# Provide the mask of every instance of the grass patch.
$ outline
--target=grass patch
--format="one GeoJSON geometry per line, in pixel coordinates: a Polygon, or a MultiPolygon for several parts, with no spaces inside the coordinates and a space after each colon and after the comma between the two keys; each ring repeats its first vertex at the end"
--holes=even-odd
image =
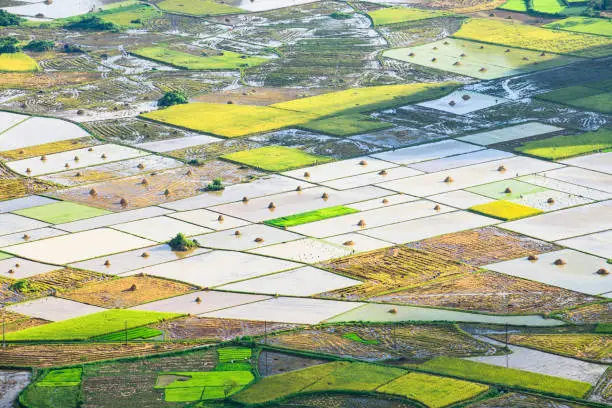
{"type": "Polygon", "coordinates": [[[507,0],[502,6],[498,7],[500,9],[509,11],[522,12],[527,12],[527,4],[525,0],[507,0]]]}
{"type": "Polygon", "coordinates": [[[240,363],[220,363],[215,367],[215,371],[249,371],[253,368],[252,367],[250,363],[238,362],[240,363]]]}
{"type": "Polygon", "coordinates": [[[562,159],[580,155],[602,151],[612,148],[612,129],[606,129],[602,128],[597,131],[576,135],[563,135],[527,142],[516,148],[516,151],[533,156],[554,160],[562,159]]]}
{"type": "Polygon", "coordinates": [[[176,50],[163,46],[152,46],[131,51],[132,54],[160,62],[180,68],[194,70],[220,70],[237,69],[256,66],[268,61],[267,59],[239,54],[231,51],[225,51],[221,52],[217,55],[197,55],[176,50]]]}
{"type": "Polygon", "coordinates": [[[156,4],[160,9],[172,13],[185,14],[199,16],[216,15],[242,13],[244,12],[243,10],[223,3],[212,0],[164,0],[156,4]]]}
{"type": "Polygon", "coordinates": [[[308,166],[326,163],[335,160],[329,157],[310,154],[298,149],[281,146],[267,146],[265,147],[237,152],[222,156],[220,157],[229,161],[267,171],[280,172],[308,166]]]}
{"type": "MultiPolygon", "coordinates": [[[[127,340],[134,340],[138,339],[142,340],[151,338],[163,335],[163,332],[159,330],[146,327],[137,327],[139,328],[127,329],[127,340]]],[[[112,333],[101,336],[94,337],[92,340],[95,341],[99,341],[103,342],[108,341],[126,341],[126,331],[112,333]]]]}
{"type": "Polygon", "coordinates": [[[190,402],[202,400],[223,399],[241,390],[248,384],[254,380],[253,374],[249,371],[215,371],[213,372],[179,372],[161,373],[158,379],[155,389],[164,389],[165,393],[165,400],[169,402],[190,402]],[[167,382],[165,378],[175,379],[168,383],[160,384],[160,382],[167,382]]]}
{"type": "Polygon", "coordinates": [[[238,347],[225,347],[217,350],[220,363],[230,363],[240,361],[249,360],[252,355],[252,351],[250,348],[238,347]]]}
{"type": "Polygon", "coordinates": [[[232,399],[243,404],[257,404],[275,400],[300,392],[324,377],[339,369],[349,366],[349,362],[333,362],[331,363],[323,364],[283,374],[275,375],[263,378],[263,379],[245,390],[235,395],[232,399]]]}
{"type": "Polygon", "coordinates": [[[612,38],[564,31],[556,31],[519,23],[485,19],[468,19],[453,36],[456,38],[460,38],[488,43],[547,52],[595,58],[612,54],[612,38]]]}
{"type": "Polygon", "coordinates": [[[431,408],[441,408],[462,401],[473,398],[489,389],[489,387],[485,385],[454,379],[413,372],[400,377],[385,385],[377,389],[377,392],[401,396],[418,401],[431,408]]]}
{"type": "Polygon", "coordinates": [[[532,10],[536,12],[548,14],[559,14],[563,12],[567,7],[561,0],[532,0],[532,10]]]}
{"type": "Polygon", "coordinates": [[[312,121],[300,126],[301,128],[312,131],[341,137],[345,137],[395,127],[391,123],[380,121],[361,114],[351,114],[316,120],[312,121]]]}
{"type": "Polygon", "coordinates": [[[597,333],[612,334],[612,324],[608,323],[600,323],[598,324],[597,325],[595,331],[597,333]]]}
{"type": "Polygon", "coordinates": [[[587,383],[513,369],[448,357],[437,357],[421,365],[421,368],[435,372],[469,379],[477,381],[487,380],[487,382],[524,388],[536,391],[539,391],[578,398],[582,398],[591,389],[591,385],[587,383]]]}
{"type": "Polygon", "coordinates": [[[161,13],[156,9],[148,4],[140,3],[111,8],[95,14],[103,20],[111,23],[120,28],[137,28],[142,27],[143,23],[153,18],[160,17],[161,13]]]}
{"type": "Polygon", "coordinates": [[[62,369],[52,370],[47,374],[46,374],[42,380],[36,383],[37,386],[58,387],[63,387],[76,386],[80,385],[82,376],[82,368],[69,368],[67,369],[62,369]]]}
{"type": "Polygon", "coordinates": [[[515,220],[539,214],[543,212],[542,210],[524,205],[503,200],[500,200],[489,203],[472,206],[469,210],[476,213],[506,221],[515,220]]]}
{"type": "Polygon", "coordinates": [[[572,86],[537,95],[536,98],[543,100],[567,105],[579,108],[606,113],[612,113],[612,92],[607,81],[603,81],[586,84],[581,86],[572,86]]]}
{"type": "Polygon", "coordinates": [[[264,223],[268,225],[282,228],[295,226],[326,219],[359,212],[358,210],[343,206],[335,206],[316,210],[287,216],[265,221],[264,223]]]}
{"type": "Polygon", "coordinates": [[[0,55],[0,72],[27,72],[38,71],[39,67],[36,61],[26,54],[24,53],[4,53],[0,55]]]}
{"type": "Polygon", "coordinates": [[[110,214],[111,212],[109,211],[80,204],[65,201],[15,211],[13,213],[53,224],[59,224],[110,214]]]}
{"type": "Polygon", "coordinates": [[[347,333],[342,336],[343,337],[350,340],[369,345],[375,345],[380,343],[380,341],[376,340],[368,340],[364,339],[356,333],[352,332],[351,333],[347,333]]]}
{"type": "Polygon", "coordinates": [[[126,325],[128,329],[146,325],[182,316],[180,314],[130,310],[114,309],[93,314],[30,328],[7,334],[5,338],[9,341],[67,340],[82,340],[111,333],[119,332],[125,329],[126,325]]]}
{"type": "Polygon", "coordinates": [[[583,33],[600,35],[605,36],[612,37],[612,20],[608,19],[581,17],[575,16],[577,17],[570,17],[566,19],[550,23],[543,26],[544,27],[552,29],[583,33]]]}
{"type": "Polygon", "coordinates": [[[66,408],[76,408],[79,406],[80,386],[64,387],[40,387],[36,385],[31,385],[24,390],[19,396],[19,400],[22,406],[41,408],[55,408],[59,407],[66,408]]]}
{"type": "Polygon", "coordinates": [[[384,8],[368,12],[375,26],[395,24],[407,22],[423,20],[451,15],[451,13],[442,11],[428,10],[413,8],[403,7],[394,7],[384,8]]]}
{"type": "Polygon", "coordinates": [[[377,388],[405,374],[405,370],[398,368],[387,367],[356,362],[337,370],[321,379],[303,391],[307,392],[318,391],[373,391],[377,388]]]}

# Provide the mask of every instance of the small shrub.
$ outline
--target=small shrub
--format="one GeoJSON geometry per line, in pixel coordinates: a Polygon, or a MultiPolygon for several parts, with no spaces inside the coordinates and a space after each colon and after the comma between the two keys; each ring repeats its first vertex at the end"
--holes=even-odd
{"type": "Polygon", "coordinates": [[[205,190],[208,191],[220,191],[225,189],[220,178],[215,178],[212,183],[208,184],[208,185],[205,190]]]}
{"type": "Polygon", "coordinates": [[[168,243],[172,250],[177,251],[187,251],[193,248],[197,247],[197,245],[194,241],[187,238],[182,233],[178,233],[175,237],[171,239],[168,243]]]}
{"type": "Polygon", "coordinates": [[[1,38],[0,39],[0,54],[5,53],[16,53],[20,51],[21,49],[19,45],[19,41],[16,38],[12,37],[3,37],[1,38]]]}

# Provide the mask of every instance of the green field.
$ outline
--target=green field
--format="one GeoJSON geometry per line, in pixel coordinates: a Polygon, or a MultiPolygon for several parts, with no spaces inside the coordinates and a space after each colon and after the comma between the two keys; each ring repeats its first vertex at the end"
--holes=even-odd
{"type": "Polygon", "coordinates": [[[24,390],[19,396],[19,400],[22,406],[41,408],[56,408],[60,407],[65,408],[79,408],[79,402],[80,386],[64,387],[41,387],[37,385],[31,385],[24,390]]]}
{"type": "Polygon", "coordinates": [[[510,179],[469,188],[465,190],[488,197],[500,200],[512,200],[521,198],[524,195],[548,191],[546,188],[541,187],[520,181],[510,179]],[[510,191],[506,192],[508,188],[510,191]]]}
{"type": "Polygon", "coordinates": [[[516,151],[533,156],[554,160],[563,159],[584,154],[602,151],[612,148],[612,129],[608,129],[602,128],[597,131],[574,135],[563,135],[527,142],[516,148],[516,151]]]}
{"type": "Polygon", "coordinates": [[[525,0],[507,0],[502,6],[498,7],[499,9],[511,11],[522,12],[527,12],[527,4],[525,0]]]}
{"type": "Polygon", "coordinates": [[[391,58],[416,64],[427,67],[459,74],[481,79],[493,79],[565,65],[580,60],[577,58],[553,54],[542,55],[541,52],[490,44],[484,45],[478,42],[449,38],[428,44],[405,48],[392,49],[384,52],[385,57],[391,58]]]}
{"type": "Polygon", "coordinates": [[[380,341],[376,340],[368,340],[364,339],[356,333],[348,333],[341,336],[343,337],[350,340],[358,342],[364,344],[369,344],[373,345],[380,344],[380,341]]]}
{"type": "Polygon", "coordinates": [[[561,0],[531,0],[533,7],[533,11],[541,13],[552,14],[559,14],[563,12],[567,7],[561,0]]]}
{"type": "Polygon", "coordinates": [[[258,106],[231,104],[194,103],[179,105],[143,114],[142,117],[156,121],[224,137],[236,137],[282,129],[288,127],[297,127],[324,117],[349,113],[373,111],[438,98],[456,89],[457,83],[420,83],[418,84],[392,85],[352,89],[293,100],[268,106],[258,106]]]}
{"type": "Polygon", "coordinates": [[[381,130],[395,127],[391,123],[379,121],[360,114],[349,114],[340,116],[312,121],[300,126],[300,128],[316,132],[327,134],[334,136],[344,137],[381,130]]]}
{"type": "Polygon", "coordinates": [[[52,370],[44,376],[41,380],[36,383],[37,386],[44,387],[65,387],[76,386],[80,385],[82,376],[82,368],[69,368],[67,369],[62,369],[52,370]]]}
{"type": "Polygon", "coordinates": [[[555,90],[545,93],[536,95],[537,99],[563,104],[578,108],[606,113],[612,113],[612,87],[610,81],[601,81],[572,86],[555,90]]]}
{"type": "Polygon", "coordinates": [[[226,70],[237,69],[256,66],[269,61],[264,58],[248,56],[229,51],[224,51],[217,55],[197,55],[176,50],[163,46],[154,46],[131,50],[132,54],[160,62],[180,68],[194,70],[226,70]]]}
{"type": "Polygon", "coordinates": [[[164,0],[156,5],[163,10],[172,13],[185,14],[198,16],[215,15],[240,13],[245,11],[238,8],[233,7],[214,0],[164,0]]]}
{"type": "Polygon", "coordinates": [[[0,54],[0,72],[27,72],[38,71],[39,67],[36,61],[26,54],[20,52],[18,53],[6,53],[0,54]]]}
{"type": "Polygon", "coordinates": [[[489,389],[489,387],[484,385],[455,379],[448,378],[413,372],[400,377],[377,389],[377,392],[403,396],[420,402],[431,408],[440,408],[462,401],[473,398],[489,389]]]}
{"type": "Polygon", "coordinates": [[[252,354],[252,350],[250,348],[240,347],[225,347],[217,349],[220,363],[229,363],[247,360],[251,358],[252,354]]]}
{"type": "Polygon", "coordinates": [[[332,373],[303,390],[306,392],[323,391],[373,391],[379,387],[405,374],[406,371],[398,368],[386,367],[357,362],[353,363],[349,366],[337,369],[332,373]]]}
{"type": "Polygon", "coordinates": [[[158,378],[158,383],[155,388],[164,390],[165,400],[169,402],[190,402],[213,399],[223,399],[241,390],[248,384],[254,380],[253,374],[249,371],[216,371],[212,372],[161,372],[158,378]],[[168,385],[166,378],[173,380],[168,385]]]}
{"type": "Polygon", "coordinates": [[[469,379],[473,380],[518,387],[561,395],[582,398],[591,389],[591,385],[587,383],[513,369],[448,357],[437,357],[429,361],[420,365],[419,367],[430,371],[469,379]]]}
{"type": "Polygon", "coordinates": [[[95,14],[103,20],[112,23],[121,28],[139,28],[145,22],[153,18],[161,16],[161,12],[148,4],[139,3],[134,4],[110,8],[95,14]]]}
{"type": "Polygon", "coordinates": [[[539,214],[543,212],[542,210],[513,202],[502,200],[492,202],[473,206],[469,208],[470,211],[506,221],[515,220],[539,214]]]}
{"type": "Polygon", "coordinates": [[[13,257],[13,255],[3,252],[0,251],[0,260],[7,259],[13,257]]]}
{"type": "Polygon", "coordinates": [[[550,29],[563,30],[568,31],[612,37],[612,19],[600,18],[583,17],[575,16],[577,17],[572,17],[562,20],[553,22],[543,26],[550,29]]]}
{"type": "MultiPolygon", "coordinates": [[[[127,332],[127,340],[147,339],[163,335],[163,332],[159,330],[146,327],[139,327],[137,328],[129,329],[127,332]]],[[[101,336],[95,337],[91,340],[103,342],[108,341],[122,341],[126,340],[126,332],[124,331],[108,334],[101,336]]]]}
{"type": "Polygon", "coordinates": [[[442,11],[428,10],[404,7],[390,7],[367,12],[376,26],[395,24],[441,17],[451,15],[451,13],[442,11]]]}
{"type": "Polygon", "coordinates": [[[126,325],[128,329],[175,318],[182,315],[171,313],[163,313],[144,311],[116,309],[105,311],[89,315],[29,328],[15,332],[7,333],[6,338],[9,341],[29,341],[52,340],[82,340],[111,333],[119,332],[125,329],[126,325]]]}
{"type": "Polygon", "coordinates": [[[53,224],[60,224],[89,218],[110,214],[110,211],[100,209],[70,202],[63,201],[59,202],[15,211],[16,212],[13,213],[53,224]]]}
{"type": "Polygon", "coordinates": [[[339,369],[345,368],[351,364],[347,362],[334,362],[315,366],[283,374],[275,375],[263,378],[259,381],[243,391],[233,396],[232,399],[243,404],[258,404],[283,398],[290,395],[298,393],[319,380],[339,369]]]}
{"type": "Polygon", "coordinates": [[[554,53],[593,58],[602,57],[612,54],[612,38],[564,31],[557,31],[514,22],[509,22],[494,20],[473,18],[466,21],[453,37],[481,42],[554,53]]]}
{"type": "Polygon", "coordinates": [[[265,147],[228,154],[220,157],[226,160],[233,162],[250,166],[259,169],[274,172],[280,172],[308,166],[326,163],[335,160],[332,158],[310,154],[298,149],[281,146],[267,146],[265,147]]]}
{"type": "Polygon", "coordinates": [[[264,223],[268,225],[282,228],[287,227],[291,227],[321,220],[359,212],[358,210],[343,206],[336,206],[287,216],[265,221],[264,223]]]}

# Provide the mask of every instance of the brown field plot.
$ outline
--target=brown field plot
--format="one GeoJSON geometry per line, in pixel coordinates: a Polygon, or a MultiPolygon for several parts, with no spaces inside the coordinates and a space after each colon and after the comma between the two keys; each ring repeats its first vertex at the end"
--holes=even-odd
{"type": "MultiPolygon", "coordinates": [[[[612,336],[608,335],[588,334],[528,334],[524,335],[512,334],[508,339],[510,343],[531,348],[575,358],[595,361],[604,363],[608,363],[612,362],[612,336]]],[[[503,341],[502,336],[493,336],[503,341]]]]}
{"type": "Polygon", "coordinates": [[[578,305],[596,302],[597,298],[576,292],[535,282],[488,271],[480,271],[476,273],[467,273],[451,276],[418,286],[374,297],[370,300],[381,302],[453,308],[474,311],[480,311],[503,314],[512,313],[547,313],[578,305]]]}
{"type": "Polygon", "coordinates": [[[152,173],[142,176],[137,176],[58,191],[54,195],[60,199],[81,203],[100,208],[116,211],[136,209],[189,197],[202,193],[204,188],[215,178],[221,178],[225,185],[238,183],[262,173],[249,169],[243,169],[236,165],[219,161],[212,161],[200,166],[188,166],[161,172],[152,173]],[[122,199],[127,201],[126,205],[121,204],[122,199]],[[97,194],[91,194],[92,187],[97,194]]]}
{"type": "Polygon", "coordinates": [[[259,355],[258,368],[260,375],[264,377],[288,372],[329,362],[328,360],[317,359],[279,352],[263,350],[259,355]]]}
{"type": "Polygon", "coordinates": [[[96,72],[52,72],[48,73],[0,73],[0,88],[34,89],[36,90],[53,88],[66,85],[81,84],[94,81],[101,78],[101,74],[96,72]]]}
{"type": "Polygon", "coordinates": [[[28,178],[23,178],[12,173],[0,162],[0,201],[14,198],[18,198],[30,194],[35,194],[49,192],[54,188],[47,184],[28,178]]]}
{"type": "Polygon", "coordinates": [[[197,288],[190,285],[149,276],[141,276],[136,275],[123,278],[109,280],[84,286],[75,290],[58,295],[61,297],[79,302],[85,303],[106,308],[126,308],[157,300],[176,296],[196,290],[197,288]]]}
{"type": "Polygon", "coordinates": [[[448,234],[408,244],[409,247],[431,252],[473,265],[478,266],[542,253],[554,251],[561,248],[556,245],[492,227],[486,227],[477,229],[448,234]]]}
{"type": "MultiPolygon", "coordinates": [[[[4,318],[5,325],[4,329],[6,333],[18,331],[27,328],[49,323],[48,321],[41,319],[33,318],[13,312],[9,311],[4,311],[4,318]]],[[[0,297],[2,296],[0,293],[0,297]]]]}
{"type": "Polygon", "coordinates": [[[563,317],[568,320],[574,323],[612,323],[612,303],[601,303],[599,304],[589,305],[572,309],[564,312],[563,317]]]}
{"type": "Polygon", "coordinates": [[[383,294],[389,291],[412,286],[448,276],[476,271],[475,269],[445,256],[416,249],[400,246],[373,251],[337,260],[321,265],[325,268],[344,275],[363,280],[364,284],[327,293],[325,297],[338,297],[352,299],[363,299],[383,294]]]}

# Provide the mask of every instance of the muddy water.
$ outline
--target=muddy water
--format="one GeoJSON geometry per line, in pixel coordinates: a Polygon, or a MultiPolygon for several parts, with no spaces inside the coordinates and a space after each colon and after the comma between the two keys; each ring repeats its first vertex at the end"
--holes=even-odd
{"type": "Polygon", "coordinates": [[[0,370],[0,408],[12,408],[17,406],[16,401],[20,392],[30,383],[31,377],[31,373],[27,371],[0,370]]]}

